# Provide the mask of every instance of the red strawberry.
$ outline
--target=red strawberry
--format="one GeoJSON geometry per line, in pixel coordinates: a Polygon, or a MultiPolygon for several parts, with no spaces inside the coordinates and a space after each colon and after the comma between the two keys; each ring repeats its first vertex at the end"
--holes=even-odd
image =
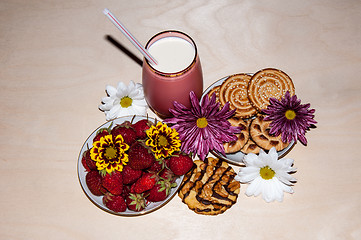
{"type": "Polygon", "coordinates": [[[122,174],[123,176],[123,184],[133,184],[136,180],[140,178],[142,174],[142,170],[136,170],[132,168],[128,165],[125,165],[123,168],[122,174]]]}
{"type": "Polygon", "coordinates": [[[135,193],[134,188],[136,184],[135,183],[131,185],[130,188],[130,193],[135,193]]]}
{"type": "Polygon", "coordinates": [[[164,179],[173,182],[175,181],[176,177],[173,172],[169,169],[168,168],[164,168],[160,173],[159,176],[164,179]]]}
{"type": "Polygon", "coordinates": [[[147,190],[147,195],[146,199],[153,202],[157,202],[165,200],[169,195],[172,187],[176,187],[178,185],[174,182],[172,183],[168,180],[163,180],[161,179],[155,184],[153,188],[148,191],[147,190]]]}
{"type": "Polygon", "coordinates": [[[153,172],[160,172],[163,168],[164,170],[165,164],[165,163],[163,159],[156,159],[150,167],[149,170],[153,172]]]}
{"type": "Polygon", "coordinates": [[[165,158],[167,159],[164,159],[164,160],[165,165],[168,169],[169,167],[170,158],[165,158]]]}
{"type": "Polygon", "coordinates": [[[106,193],[104,197],[103,198],[103,202],[106,207],[113,211],[118,212],[122,212],[126,211],[127,207],[126,203],[123,197],[119,195],[115,195],[115,196],[110,193],[106,193]]]}
{"type": "Polygon", "coordinates": [[[131,191],[131,185],[123,185],[123,190],[121,195],[125,200],[126,198],[130,193],[131,191]]]}
{"type": "Polygon", "coordinates": [[[149,172],[144,172],[142,176],[133,184],[131,188],[131,193],[132,191],[135,193],[142,193],[153,188],[157,181],[158,181],[158,177],[156,174],[149,172]]]}
{"type": "Polygon", "coordinates": [[[101,140],[100,139],[100,138],[106,135],[109,135],[111,133],[111,129],[113,124],[113,121],[107,128],[105,127],[98,130],[95,137],[93,138],[93,142],[101,140]]]}
{"type": "Polygon", "coordinates": [[[126,197],[126,203],[129,210],[136,211],[141,211],[141,210],[145,209],[146,205],[146,199],[145,199],[143,194],[131,193],[126,197]]]}
{"type": "Polygon", "coordinates": [[[179,175],[183,175],[186,173],[192,168],[194,163],[193,162],[192,158],[190,156],[182,154],[178,154],[180,155],[175,156],[177,155],[172,156],[169,161],[169,167],[173,172],[176,175],[181,176],[179,175]]]}
{"type": "Polygon", "coordinates": [[[91,159],[90,154],[90,149],[86,150],[83,154],[82,159],[82,163],[84,167],[88,172],[92,170],[97,170],[96,163],[96,162],[91,159]]]}
{"type": "Polygon", "coordinates": [[[148,168],[152,165],[155,160],[155,158],[150,149],[144,144],[138,141],[137,141],[130,147],[128,155],[129,160],[128,165],[134,169],[136,170],[140,170],[148,168]]]}
{"type": "Polygon", "coordinates": [[[113,171],[112,173],[106,173],[104,177],[103,178],[102,184],[104,188],[105,188],[113,195],[119,195],[122,193],[123,187],[123,183],[122,176],[121,172],[117,171],[113,171]]]}
{"type": "Polygon", "coordinates": [[[119,125],[115,126],[111,131],[111,135],[112,133],[114,140],[117,135],[121,134],[123,138],[125,143],[127,143],[130,147],[136,140],[136,134],[135,130],[131,127],[131,125],[129,121],[127,121],[119,125]]]}
{"type": "Polygon", "coordinates": [[[110,133],[109,129],[107,128],[102,128],[101,130],[100,128],[96,134],[97,135],[93,138],[93,142],[98,141],[102,138],[100,137],[106,136],[104,135],[109,135],[110,133]]]}
{"type": "Polygon", "coordinates": [[[86,181],[86,183],[91,193],[97,196],[99,196],[104,195],[104,194],[106,191],[102,185],[102,178],[98,171],[92,171],[88,172],[85,179],[86,181]]]}
{"type": "Polygon", "coordinates": [[[147,119],[143,119],[133,124],[132,126],[136,132],[137,138],[140,139],[145,139],[147,137],[146,130],[150,128],[150,127],[153,123],[147,119]]]}
{"type": "Polygon", "coordinates": [[[91,170],[87,164],[86,159],[87,156],[85,155],[89,155],[90,158],[90,154],[87,154],[88,151],[91,152],[88,150],[84,151],[83,153],[81,162],[86,171],[86,172],[90,172],[91,170]]]}

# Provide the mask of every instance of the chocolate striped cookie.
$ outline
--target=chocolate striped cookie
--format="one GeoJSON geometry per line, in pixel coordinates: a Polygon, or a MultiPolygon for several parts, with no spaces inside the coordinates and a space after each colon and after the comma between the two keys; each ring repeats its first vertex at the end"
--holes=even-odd
{"type": "Polygon", "coordinates": [[[198,160],[194,160],[195,166],[192,171],[188,172],[185,176],[179,190],[178,194],[183,203],[187,204],[188,208],[198,214],[209,215],[217,215],[224,212],[235,204],[240,190],[240,183],[233,179],[236,175],[232,167],[225,162],[217,158],[208,157],[204,161],[198,160]]]}

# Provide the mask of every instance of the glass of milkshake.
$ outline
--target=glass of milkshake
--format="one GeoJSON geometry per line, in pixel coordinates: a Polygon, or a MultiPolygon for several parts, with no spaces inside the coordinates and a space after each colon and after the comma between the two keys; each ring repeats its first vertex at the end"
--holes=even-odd
{"type": "Polygon", "coordinates": [[[157,60],[157,65],[152,65],[148,60],[144,59],[142,70],[142,82],[146,100],[151,109],[162,119],[173,116],[168,110],[173,107],[173,102],[176,101],[184,105],[189,108],[191,104],[189,94],[193,90],[200,99],[203,91],[203,78],[201,65],[196,45],[191,37],[182,32],[170,30],[159,33],[151,38],[146,45],[146,50],[157,60]]]}

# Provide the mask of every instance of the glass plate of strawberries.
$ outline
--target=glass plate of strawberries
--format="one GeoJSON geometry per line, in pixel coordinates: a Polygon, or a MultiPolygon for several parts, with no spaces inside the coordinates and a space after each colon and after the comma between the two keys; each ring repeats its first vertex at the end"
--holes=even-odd
{"type": "Polygon", "coordinates": [[[136,216],[152,212],[162,207],[171,200],[179,188],[184,176],[193,166],[193,160],[190,156],[180,152],[180,140],[176,131],[161,122],[149,117],[136,115],[121,117],[105,123],[92,132],[83,145],[78,158],[78,177],[82,188],[87,197],[97,206],[107,212],[122,216],[136,216]]]}

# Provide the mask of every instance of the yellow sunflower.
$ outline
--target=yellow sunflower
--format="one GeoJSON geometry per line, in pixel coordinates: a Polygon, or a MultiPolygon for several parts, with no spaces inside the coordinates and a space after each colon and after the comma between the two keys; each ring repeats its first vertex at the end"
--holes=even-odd
{"type": "Polygon", "coordinates": [[[122,171],[124,166],[128,161],[128,155],[126,152],[130,147],[125,143],[123,138],[120,134],[113,138],[113,136],[109,134],[102,137],[97,141],[93,142],[93,146],[90,152],[91,159],[96,161],[97,170],[101,171],[105,170],[106,172],[110,173],[116,170],[118,171],[122,171]]]}
{"type": "Polygon", "coordinates": [[[161,158],[165,158],[169,156],[174,152],[180,151],[181,142],[179,138],[178,133],[175,129],[169,127],[165,124],[158,122],[157,124],[152,126],[146,131],[148,138],[146,141],[146,145],[149,146],[157,159],[161,158]]]}

